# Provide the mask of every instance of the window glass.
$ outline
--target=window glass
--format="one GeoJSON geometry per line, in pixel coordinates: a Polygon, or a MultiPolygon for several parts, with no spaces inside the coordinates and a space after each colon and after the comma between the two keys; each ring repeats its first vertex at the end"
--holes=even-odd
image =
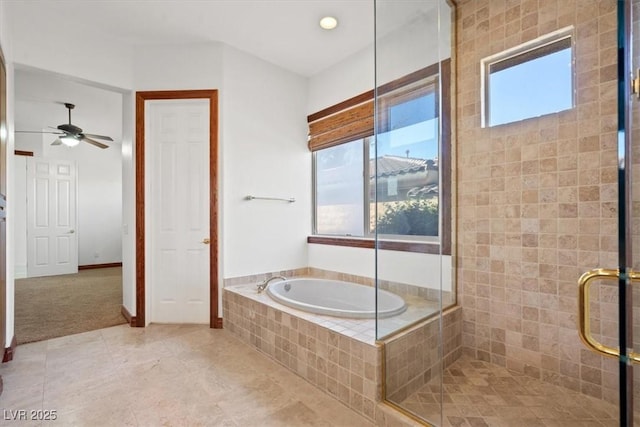
{"type": "Polygon", "coordinates": [[[360,236],[364,236],[364,195],[363,139],[351,142],[315,152],[316,212],[316,234],[360,236]]]}
{"type": "Polygon", "coordinates": [[[437,108],[434,83],[424,86],[424,82],[420,91],[414,91],[406,95],[389,94],[388,99],[382,99],[382,120],[388,130],[377,135],[377,150],[370,149],[370,173],[369,188],[370,232],[374,233],[376,229],[379,234],[394,236],[438,236],[439,211],[439,182],[440,178],[438,160],[439,145],[437,108]]]}
{"type": "Polygon", "coordinates": [[[573,56],[570,36],[560,40],[529,49],[521,53],[503,57],[490,61],[484,61],[486,77],[483,83],[485,87],[485,125],[494,126],[509,123],[573,108],[573,56]]]}

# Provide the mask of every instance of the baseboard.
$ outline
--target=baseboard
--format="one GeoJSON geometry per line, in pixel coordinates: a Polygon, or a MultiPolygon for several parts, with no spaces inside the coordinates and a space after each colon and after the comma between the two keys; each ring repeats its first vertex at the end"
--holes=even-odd
{"type": "Polygon", "coordinates": [[[130,313],[124,305],[122,305],[121,308],[121,313],[131,327],[135,327],[137,322],[136,321],[136,317],[131,315],[130,313]]]}
{"type": "Polygon", "coordinates": [[[78,266],[78,270],[98,269],[103,268],[122,267],[122,262],[118,262],[114,263],[96,264],[78,266]]]}
{"type": "MultiPolygon", "coordinates": [[[[123,304],[121,307],[121,313],[131,327],[138,327],[136,317],[131,315],[127,308],[123,304]]],[[[223,318],[216,318],[210,328],[220,329],[224,328],[223,327],[223,318]]]]}
{"type": "Polygon", "coordinates": [[[13,360],[15,349],[17,346],[17,341],[15,335],[12,339],[9,347],[5,348],[4,354],[3,356],[2,363],[5,363],[10,361],[13,360]]]}
{"type": "Polygon", "coordinates": [[[27,272],[27,265],[15,265],[14,272],[14,279],[21,279],[26,278],[28,277],[27,272]]]}

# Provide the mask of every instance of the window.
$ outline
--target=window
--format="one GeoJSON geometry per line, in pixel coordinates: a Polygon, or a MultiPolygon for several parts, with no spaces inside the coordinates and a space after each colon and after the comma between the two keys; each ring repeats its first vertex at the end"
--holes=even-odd
{"type": "Polygon", "coordinates": [[[380,123],[380,130],[377,136],[377,146],[373,146],[369,153],[370,170],[369,193],[369,234],[377,233],[392,238],[414,236],[437,238],[439,218],[439,171],[438,162],[439,154],[437,90],[437,78],[430,78],[381,96],[379,101],[380,123]]]}
{"type": "MultiPolygon", "coordinates": [[[[439,63],[379,88],[377,109],[378,119],[377,145],[373,133],[373,91],[310,116],[310,148],[313,152],[315,214],[314,235],[366,238],[373,238],[377,232],[379,238],[396,241],[416,241],[440,245],[440,224],[447,223],[444,227],[448,230],[448,218],[443,218],[443,206],[448,204],[448,192],[440,192],[443,178],[449,179],[448,121],[439,117],[439,63]],[[443,153],[447,160],[441,170],[443,153]],[[447,129],[440,130],[441,124],[447,124],[447,129]]],[[[449,69],[449,60],[442,70],[449,69]]],[[[448,90],[446,106],[448,112],[448,90]]]]}
{"type": "Polygon", "coordinates": [[[572,28],[567,28],[482,60],[482,87],[483,93],[482,124],[484,128],[523,120],[573,108],[574,104],[574,82],[572,34],[572,28]]]}
{"type": "Polygon", "coordinates": [[[316,215],[316,234],[358,236],[363,236],[363,226],[364,208],[362,195],[364,170],[362,161],[363,155],[363,140],[357,140],[351,142],[320,150],[315,153],[316,215]]]}

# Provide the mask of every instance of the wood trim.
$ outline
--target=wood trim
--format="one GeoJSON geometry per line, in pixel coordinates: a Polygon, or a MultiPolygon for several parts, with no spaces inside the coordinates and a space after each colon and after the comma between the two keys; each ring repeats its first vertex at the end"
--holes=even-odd
{"type": "Polygon", "coordinates": [[[353,238],[332,237],[318,236],[308,236],[307,243],[314,244],[319,244],[337,246],[355,247],[358,248],[375,249],[375,241],[372,239],[359,238],[361,239],[353,238]]]}
{"type": "Polygon", "coordinates": [[[122,262],[117,262],[115,263],[94,264],[87,265],[83,265],[79,266],[78,267],[79,270],[100,269],[104,268],[121,267],[123,266],[122,262]]]}
{"type": "Polygon", "coordinates": [[[136,317],[131,315],[131,314],[128,310],[123,304],[121,307],[121,313],[131,327],[135,327],[136,325],[136,317]]]}
{"type": "Polygon", "coordinates": [[[135,151],[136,181],[135,185],[136,197],[136,297],[136,327],[145,327],[145,237],[145,161],[144,138],[145,132],[144,105],[146,97],[136,94],[136,132],[135,151]]]}
{"type": "Polygon", "coordinates": [[[397,251],[418,253],[438,255],[440,254],[440,243],[415,242],[387,241],[382,240],[378,242],[378,249],[382,250],[397,251]]]}
{"type": "MultiPolygon", "coordinates": [[[[401,241],[400,241],[380,240],[377,243],[378,250],[384,250],[432,254],[440,254],[440,245],[437,243],[401,241]]],[[[307,243],[360,248],[369,249],[376,249],[376,241],[374,239],[360,238],[352,238],[330,237],[318,236],[308,236],[307,243]]]]}
{"type": "Polygon", "coordinates": [[[148,91],[136,92],[136,130],[135,153],[136,175],[136,307],[135,326],[144,328],[146,321],[145,304],[146,300],[145,289],[145,240],[146,236],[145,221],[145,102],[152,100],[193,99],[208,99],[210,110],[210,234],[211,241],[210,252],[210,328],[222,328],[222,322],[218,310],[219,298],[218,275],[218,134],[218,90],[182,90],[180,91],[148,91]]]}
{"type": "Polygon", "coordinates": [[[16,346],[17,348],[17,340],[15,334],[12,339],[9,347],[5,348],[3,356],[2,363],[6,363],[12,361],[14,357],[16,346]]]}
{"type": "Polygon", "coordinates": [[[452,201],[451,203],[453,190],[451,162],[452,130],[452,115],[451,90],[452,81],[451,76],[451,59],[445,59],[441,64],[441,76],[440,87],[442,110],[445,114],[440,115],[442,122],[442,133],[441,156],[440,163],[442,183],[449,187],[441,193],[442,213],[442,230],[440,234],[443,237],[441,241],[442,245],[442,254],[451,255],[452,251],[452,201]]]}
{"type": "Polygon", "coordinates": [[[34,152],[28,151],[19,150],[15,150],[14,153],[15,155],[20,156],[34,157],[34,152]]]}

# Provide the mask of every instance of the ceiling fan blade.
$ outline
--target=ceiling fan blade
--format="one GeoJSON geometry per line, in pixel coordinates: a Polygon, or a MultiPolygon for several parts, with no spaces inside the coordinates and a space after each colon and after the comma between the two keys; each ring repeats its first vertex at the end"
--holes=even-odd
{"type": "Polygon", "coordinates": [[[112,138],[108,136],[92,134],[84,133],[83,135],[93,138],[98,139],[113,141],[113,139],[112,138]]]}
{"type": "Polygon", "coordinates": [[[53,146],[62,145],[62,141],[58,138],[57,138],[50,144],[53,146]]]}
{"type": "Polygon", "coordinates": [[[41,131],[24,131],[16,130],[15,133],[26,133],[43,134],[47,134],[62,135],[65,133],[61,132],[57,132],[41,131]]]}
{"type": "Polygon", "coordinates": [[[108,145],[104,144],[87,137],[86,134],[83,134],[81,140],[83,141],[91,144],[102,149],[104,149],[108,148],[108,145]]]}

